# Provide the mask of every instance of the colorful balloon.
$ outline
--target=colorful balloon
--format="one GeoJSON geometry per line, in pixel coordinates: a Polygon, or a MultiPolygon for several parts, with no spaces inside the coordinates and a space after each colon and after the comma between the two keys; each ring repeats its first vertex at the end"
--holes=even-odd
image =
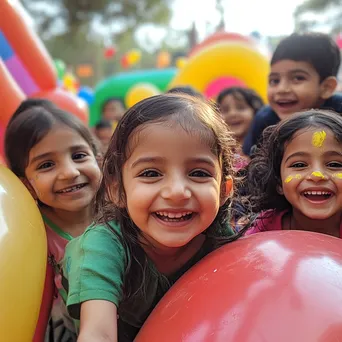
{"type": "Polygon", "coordinates": [[[171,62],[171,56],[169,52],[165,51],[161,51],[157,56],[157,62],[156,64],[157,68],[165,68],[169,66],[171,62]]]}
{"type": "Polygon", "coordinates": [[[135,341],[140,342],[172,342],[176,341],[191,342],[214,342],[218,341],[233,342],[287,342],[292,341],[331,342],[340,340],[342,335],[342,240],[326,235],[300,231],[275,231],[259,233],[227,245],[210,254],[190,270],[167,292],[145,323],[135,341]]]}
{"type": "Polygon", "coordinates": [[[36,327],[43,291],[47,257],[47,241],[43,221],[37,206],[29,192],[20,180],[6,167],[0,165],[0,268],[1,272],[0,293],[0,324],[1,340],[15,342],[32,341],[36,327]],[[20,215],[17,214],[20,207],[20,215]]]}
{"type": "Polygon", "coordinates": [[[57,74],[58,79],[61,80],[62,80],[65,74],[66,69],[66,65],[65,64],[62,60],[58,59],[55,59],[54,62],[55,67],[57,74]]]}
{"type": "Polygon", "coordinates": [[[41,98],[46,98],[54,103],[62,109],[76,116],[80,119],[87,125],[89,121],[89,116],[87,103],[83,100],[75,95],[62,89],[59,88],[49,91],[42,92],[34,95],[34,97],[41,98]]]}
{"type": "Polygon", "coordinates": [[[185,57],[179,57],[177,58],[175,63],[177,68],[180,69],[182,69],[186,64],[188,59],[185,57]]]}
{"type": "Polygon", "coordinates": [[[125,100],[126,106],[129,108],[144,99],[155,95],[160,94],[160,93],[159,89],[152,84],[146,83],[139,83],[135,85],[127,92],[127,94],[125,100]]]}
{"type": "Polygon", "coordinates": [[[200,51],[190,58],[185,66],[179,72],[172,81],[168,87],[171,88],[178,86],[191,85],[203,94],[209,84],[215,80],[222,77],[233,77],[238,79],[245,83],[247,87],[252,88],[267,102],[267,81],[269,70],[269,63],[267,58],[248,44],[241,42],[234,41],[229,43],[221,42],[211,45],[200,51]]]}
{"type": "Polygon", "coordinates": [[[116,49],[114,47],[110,46],[111,47],[107,47],[104,52],[104,56],[106,59],[110,59],[113,58],[116,53],[116,49]]]}
{"type": "Polygon", "coordinates": [[[90,125],[93,126],[99,121],[101,114],[103,104],[110,98],[114,97],[120,99],[123,103],[125,100],[126,94],[131,87],[138,83],[150,83],[154,85],[162,92],[166,91],[168,85],[177,72],[177,68],[169,68],[163,69],[139,70],[119,73],[99,83],[94,90],[95,98],[90,108],[90,125]]]}
{"type": "Polygon", "coordinates": [[[141,53],[140,50],[136,49],[131,49],[131,50],[127,52],[126,57],[127,55],[127,59],[129,66],[132,66],[136,64],[140,61],[141,57],[141,53]]]}
{"type": "Polygon", "coordinates": [[[245,83],[239,79],[234,77],[221,77],[211,82],[206,88],[204,92],[204,94],[208,99],[212,99],[216,97],[221,91],[227,88],[236,87],[246,87],[245,83]]]}
{"type": "Polygon", "coordinates": [[[93,103],[94,99],[94,94],[93,90],[89,87],[83,86],[82,88],[81,86],[77,95],[82,99],[89,105],[90,105],[93,103]]]}

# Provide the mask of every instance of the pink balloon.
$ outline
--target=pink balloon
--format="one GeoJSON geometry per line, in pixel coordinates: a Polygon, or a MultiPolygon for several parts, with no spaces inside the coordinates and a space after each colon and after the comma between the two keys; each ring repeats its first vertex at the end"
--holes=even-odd
{"type": "Polygon", "coordinates": [[[210,83],[207,87],[204,92],[205,96],[209,99],[211,98],[215,98],[222,90],[226,88],[237,87],[247,87],[245,83],[241,80],[237,78],[231,77],[222,77],[216,79],[210,83]]]}
{"type": "Polygon", "coordinates": [[[287,342],[291,341],[330,342],[341,340],[342,333],[342,240],[326,235],[300,231],[273,231],[255,234],[226,245],[210,254],[190,270],[168,291],[148,318],[137,337],[136,342],[172,342],[176,341],[189,342],[287,342]]]}

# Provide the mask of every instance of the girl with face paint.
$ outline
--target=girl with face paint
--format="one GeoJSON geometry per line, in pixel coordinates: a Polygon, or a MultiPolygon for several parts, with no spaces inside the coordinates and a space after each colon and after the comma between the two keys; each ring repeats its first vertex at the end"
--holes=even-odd
{"type": "Polygon", "coordinates": [[[250,189],[250,199],[254,212],[261,212],[247,234],[251,234],[266,230],[303,230],[317,232],[342,238],[342,227],[341,223],[342,211],[342,119],[337,113],[319,110],[311,110],[306,112],[297,114],[275,126],[269,128],[265,133],[265,140],[255,159],[250,162],[248,173],[248,178],[250,189]]]}

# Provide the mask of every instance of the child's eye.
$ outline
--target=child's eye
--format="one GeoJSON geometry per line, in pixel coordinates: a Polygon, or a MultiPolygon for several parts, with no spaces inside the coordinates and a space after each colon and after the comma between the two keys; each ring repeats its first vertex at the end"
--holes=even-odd
{"type": "Polygon", "coordinates": [[[292,166],[289,167],[294,168],[303,168],[307,166],[305,163],[301,162],[296,162],[290,165],[292,166]]]}
{"type": "Polygon", "coordinates": [[[39,170],[51,168],[54,164],[51,162],[44,162],[43,164],[39,165],[37,169],[39,170]]]}
{"type": "Polygon", "coordinates": [[[192,171],[189,175],[191,177],[213,177],[208,172],[201,170],[196,170],[192,171]]]}
{"type": "Polygon", "coordinates": [[[139,177],[145,177],[149,178],[154,177],[160,177],[161,175],[160,173],[154,170],[144,170],[143,172],[139,174],[139,177]]]}
{"type": "Polygon", "coordinates": [[[302,81],[306,80],[307,79],[303,76],[301,75],[297,75],[293,77],[294,80],[299,82],[302,81]]]}
{"type": "Polygon", "coordinates": [[[269,85],[272,86],[277,85],[279,83],[279,79],[269,79],[269,85]]]}
{"type": "Polygon", "coordinates": [[[342,168],[342,164],[341,162],[333,161],[334,162],[329,162],[327,165],[328,167],[333,168],[342,168]]]}
{"type": "Polygon", "coordinates": [[[86,157],[87,155],[86,153],[80,152],[78,153],[73,154],[72,158],[77,160],[78,159],[82,159],[86,157]]]}

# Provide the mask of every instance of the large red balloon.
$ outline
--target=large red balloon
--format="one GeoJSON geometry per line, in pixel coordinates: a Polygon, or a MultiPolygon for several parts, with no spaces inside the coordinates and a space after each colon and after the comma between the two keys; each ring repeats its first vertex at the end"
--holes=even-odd
{"type": "Polygon", "coordinates": [[[256,234],[227,245],[212,253],[189,271],[167,292],[145,323],[136,339],[137,342],[172,341],[195,342],[305,342],[330,342],[342,340],[342,240],[321,234],[297,231],[275,231],[256,234]]]}

